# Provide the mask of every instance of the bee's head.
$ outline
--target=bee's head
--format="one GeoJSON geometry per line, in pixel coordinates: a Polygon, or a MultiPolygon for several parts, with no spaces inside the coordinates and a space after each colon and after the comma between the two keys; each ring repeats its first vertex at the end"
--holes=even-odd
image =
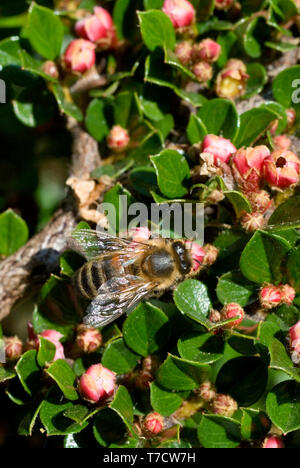
{"type": "Polygon", "coordinates": [[[179,241],[175,241],[172,245],[180,272],[184,275],[186,275],[190,273],[192,269],[193,264],[192,257],[190,251],[187,247],[186,243],[184,241],[178,240],[179,241]]]}

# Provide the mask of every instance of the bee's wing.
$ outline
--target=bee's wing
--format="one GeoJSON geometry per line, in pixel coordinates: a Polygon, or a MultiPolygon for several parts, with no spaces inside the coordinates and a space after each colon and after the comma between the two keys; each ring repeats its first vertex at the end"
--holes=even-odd
{"type": "Polygon", "coordinates": [[[79,229],[74,231],[68,241],[68,246],[82,255],[88,260],[90,260],[100,255],[105,252],[121,251],[134,252],[148,248],[147,244],[135,243],[127,239],[115,237],[105,232],[88,229],[79,229]]]}
{"type": "Polygon", "coordinates": [[[141,300],[147,296],[152,290],[156,288],[157,284],[152,282],[146,283],[144,282],[138,277],[128,275],[120,278],[113,278],[106,282],[99,288],[97,297],[90,304],[87,309],[87,314],[84,318],[84,322],[87,326],[94,327],[102,327],[113,321],[126,312],[130,312],[138,303],[141,300]]]}

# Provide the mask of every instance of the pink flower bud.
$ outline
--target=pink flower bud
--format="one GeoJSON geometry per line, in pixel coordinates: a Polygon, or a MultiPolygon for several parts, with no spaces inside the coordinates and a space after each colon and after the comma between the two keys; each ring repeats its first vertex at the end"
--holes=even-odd
{"type": "Polygon", "coordinates": [[[218,414],[223,416],[232,417],[234,414],[238,409],[238,405],[236,401],[228,395],[221,394],[217,394],[215,399],[213,400],[212,405],[212,411],[214,414],[218,414]]]}
{"type": "Polygon", "coordinates": [[[192,59],[192,53],[193,49],[192,44],[188,41],[182,41],[176,45],[175,52],[176,55],[182,64],[186,65],[190,63],[192,59]]]}
{"type": "Polygon", "coordinates": [[[223,320],[228,320],[237,317],[237,320],[227,324],[224,328],[233,328],[238,326],[243,321],[245,314],[244,309],[237,303],[229,303],[224,306],[221,312],[221,316],[223,320]]]}
{"type": "Polygon", "coordinates": [[[10,337],[4,338],[5,356],[7,360],[16,360],[22,355],[23,349],[23,344],[21,340],[16,336],[12,336],[10,337]]]}
{"type": "Polygon", "coordinates": [[[206,401],[210,401],[216,398],[216,392],[211,382],[207,381],[200,385],[198,392],[199,394],[199,395],[202,399],[206,401]]]}
{"type": "Polygon", "coordinates": [[[134,241],[132,242],[140,242],[142,243],[148,240],[151,236],[151,231],[146,227],[138,227],[130,230],[129,234],[131,239],[134,241]]]}
{"type": "Polygon", "coordinates": [[[96,60],[95,49],[95,45],[91,42],[87,40],[81,39],[76,39],[71,42],[67,48],[64,57],[64,61],[67,69],[73,72],[83,73],[88,70],[94,65],[96,60]]]}
{"type": "Polygon", "coordinates": [[[263,167],[265,179],[268,184],[273,188],[284,189],[296,184],[299,182],[300,162],[297,156],[293,152],[286,150],[280,150],[275,151],[268,157],[264,160],[263,167]]]}
{"type": "Polygon", "coordinates": [[[217,258],[218,258],[219,250],[218,248],[211,244],[206,244],[203,248],[205,255],[205,256],[203,260],[203,265],[206,266],[211,266],[212,264],[216,262],[217,258]]]}
{"type": "Polygon", "coordinates": [[[96,351],[100,347],[102,343],[102,337],[101,333],[98,329],[92,328],[88,328],[83,325],[79,325],[77,329],[77,333],[76,342],[79,348],[86,353],[92,353],[96,351]]]}
{"type": "Polygon", "coordinates": [[[128,146],[130,139],[129,135],[127,130],[123,128],[119,125],[114,125],[116,126],[113,126],[107,138],[107,144],[110,149],[116,152],[121,152],[125,150],[128,146]]]}
{"type": "Polygon", "coordinates": [[[288,150],[290,147],[292,143],[291,139],[286,135],[278,135],[273,138],[273,140],[276,150],[288,150]]]}
{"type": "Polygon", "coordinates": [[[194,272],[200,269],[203,263],[203,262],[205,255],[204,249],[198,244],[195,242],[186,241],[187,247],[187,248],[191,249],[191,253],[193,260],[193,270],[194,272]]]}
{"type": "Polygon", "coordinates": [[[292,327],[291,327],[289,331],[290,343],[292,349],[298,348],[298,346],[300,338],[300,321],[299,321],[292,327]]]}
{"type": "Polygon", "coordinates": [[[235,99],[241,96],[245,93],[246,89],[247,83],[249,76],[246,72],[246,68],[245,64],[241,61],[237,59],[230,59],[223,70],[218,74],[216,82],[216,93],[219,97],[231,99],[235,99]]]}
{"type": "Polygon", "coordinates": [[[271,449],[275,449],[277,448],[281,449],[285,448],[284,442],[283,441],[281,437],[274,435],[270,435],[264,440],[263,445],[262,449],[263,448],[271,449]]]}
{"type": "Polygon", "coordinates": [[[220,10],[227,10],[232,6],[235,1],[236,0],[215,0],[215,8],[219,9],[220,10]]]}
{"type": "Polygon", "coordinates": [[[281,301],[283,304],[292,305],[296,295],[295,289],[289,285],[287,284],[281,286],[281,301]]]}
{"type": "Polygon", "coordinates": [[[143,422],[143,428],[146,433],[150,435],[156,435],[160,433],[163,430],[164,426],[164,418],[157,412],[153,412],[148,414],[145,418],[143,422]]]}
{"type": "Polygon", "coordinates": [[[202,146],[202,152],[209,153],[213,155],[215,164],[218,165],[219,161],[226,163],[228,163],[230,159],[231,155],[237,151],[236,147],[232,144],[230,140],[211,134],[205,136],[202,146]]]}
{"type": "Polygon", "coordinates": [[[250,213],[245,213],[241,218],[240,223],[241,221],[241,226],[248,232],[253,232],[259,229],[262,229],[266,223],[265,219],[263,214],[258,212],[254,212],[250,213]]]}
{"type": "Polygon", "coordinates": [[[295,123],[296,117],[296,113],[294,109],[292,108],[288,108],[290,109],[286,109],[287,123],[287,129],[290,129],[293,125],[295,123]]]}
{"type": "Polygon", "coordinates": [[[42,71],[53,78],[57,79],[59,77],[59,73],[58,69],[56,65],[53,61],[49,60],[45,62],[44,62],[42,66],[42,71]]]}
{"type": "Polygon", "coordinates": [[[247,194],[252,207],[254,212],[259,213],[264,213],[272,206],[273,202],[270,197],[269,193],[264,190],[261,190],[257,192],[251,192],[247,194]]]}
{"type": "Polygon", "coordinates": [[[59,331],[53,330],[49,329],[51,330],[45,330],[39,335],[48,340],[54,344],[56,348],[56,352],[53,361],[55,361],[58,359],[65,359],[64,350],[64,348],[61,342],[59,341],[63,336],[59,331]]]}
{"type": "Polygon", "coordinates": [[[116,45],[116,34],[115,29],[112,18],[109,12],[103,8],[98,6],[94,8],[94,15],[89,16],[78,21],[75,26],[75,31],[78,36],[89,41],[97,43],[97,45],[104,49],[106,49],[116,45]]]}
{"type": "Polygon", "coordinates": [[[208,39],[205,39],[199,43],[194,45],[193,50],[193,56],[194,60],[198,60],[208,62],[213,62],[217,61],[220,55],[221,51],[221,47],[218,43],[211,39],[207,38],[208,39]]]}
{"type": "Polygon", "coordinates": [[[280,305],[281,301],[281,288],[280,286],[270,285],[265,285],[261,290],[259,296],[260,302],[262,306],[266,309],[271,309],[280,305]]]}
{"type": "Polygon", "coordinates": [[[205,62],[199,62],[194,65],[192,70],[199,82],[204,83],[212,79],[213,75],[213,69],[211,65],[209,63],[205,62]]]}
{"type": "Polygon", "coordinates": [[[173,24],[174,28],[181,28],[189,26],[194,22],[195,18],[195,10],[192,4],[187,0],[165,0],[163,6],[162,10],[171,20],[173,24]]]}
{"type": "Polygon", "coordinates": [[[88,368],[88,370],[84,373],[80,379],[79,384],[79,390],[82,397],[88,401],[93,403],[97,403],[111,397],[114,393],[116,386],[116,377],[115,373],[106,368],[103,367],[102,364],[95,364],[88,368]]]}
{"type": "Polygon", "coordinates": [[[265,146],[261,145],[253,148],[246,148],[248,149],[241,148],[233,155],[231,160],[233,173],[236,181],[242,189],[248,192],[254,192],[260,190],[263,180],[263,165],[264,161],[270,154],[269,149],[265,146]]]}

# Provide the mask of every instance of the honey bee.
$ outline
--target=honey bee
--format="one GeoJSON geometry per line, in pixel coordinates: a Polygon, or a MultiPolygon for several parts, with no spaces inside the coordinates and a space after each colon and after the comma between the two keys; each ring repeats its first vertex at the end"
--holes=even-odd
{"type": "Polygon", "coordinates": [[[123,314],[128,313],[141,301],[153,297],[158,297],[169,289],[173,289],[177,284],[193,274],[193,260],[191,251],[184,240],[165,239],[161,238],[150,239],[145,242],[133,242],[127,239],[115,237],[103,232],[99,233],[95,230],[81,229],[72,233],[73,243],[72,248],[84,255],[87,261],[76,273],[74,277],[75,286],[82,296],[91,301],[84,318],[84,323],[91,327],[102,327],[115,320],[123,314]]]}

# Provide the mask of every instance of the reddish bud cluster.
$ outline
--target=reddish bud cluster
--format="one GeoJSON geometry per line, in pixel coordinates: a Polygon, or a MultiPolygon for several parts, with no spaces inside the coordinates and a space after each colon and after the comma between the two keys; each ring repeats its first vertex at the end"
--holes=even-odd
{"type": "Polygon", "coordinates": [[[125,150],[128,146],[130,139],[128,131],[120,126],[121,125],[117,125],[113,126],[109,133],[107,137],[107,144],[110,149],[116,152],[121,152],[125,150]]]}
{"type": "Polygon", "coordinates": [[[200,385],[200,386],[197,392],[199,395],[203,400],[209,402],[216,398],[216,393],[215,389],[211,383],[212,382],[206,381],[200,385]]]}
{"type": "Polygon", "coordinates": [[[233,321],[224,326],[224,328],[234,328],[241,324],[244,318],[245,314],[244,309],[237,303],[229,303],[224,306],[221,312],[221,319],[223,320],[227,320],[232,319],[236,317],[236,320],[233,321]]]}
{"type": "Polygon", "coordinates": [[[81,377],[79,383],[79,391],[81,395],[84,399],[93,403],[101,402],[112,396],[114,394],[116,386],[116,377],[115,373],[104,367],[100,364],[95,364],[90,367],[81,377]]]}
{"type": "Polygon", "coordinates": [[[69,44],[66,50],[64,57],[64,62],[67,69],[73,72],[83,73],[91,68],[95,64],[96,58],[95,50],[96,46],[91,42],[87,40],[81,39],[75,39],[69,44]]]}
{"type": "Polygon", "coordinates": [[[165,0],[162,9],[165,14],[169,17],[173,24],[176,29],[190,26],[195,21],[195,17],[196,13],[193,5],[187,0],[165,0]]]}
{"type": "Polygon", "coordinates": [[[142,424],[142,428],[145,435],[149,437],[150,436],[155,436],[162,432],[162,431],[164,427],[164,419],[162,415],[161,415],[157,412],[152,412],[147,415],[144,419],[142,424]]]}
{"type": "Polygon", "coordinates": [[[116,33],[112,18],[109,12],[105,9],[98,6],[94,8],[94,14],[80,20],[76,23],[75,27],[75,31],[78,36],[84,39],[86,39],[96,44],[98,48],[105,49],[113,47],[116,45],[116,33]]]}
{"type": "Polygon", "coordinates": [[[198,60],[206,62],[213,62],[217,61],[220,55],[221,51],[221,46],[215,41],[209,38],[207,38],[198,43],[193,46],[193,58],[195,61],[198,60]]]}
{"type": "Polygon", "coordinates": [[[21,340],[16,336],[13,336],[4,338],[5,356],[7,360],[16,360],[22,355],[23,349],[23,344],[21,340]]]}
{"type": "Polygon", "coordinates": [[[278,286],[272,285],[267,285],[262,288],[259,296],[261,305],[266,309],[271,309],[276,307],[282,304],[291,305],[295,298],[295,292],[294,288],[287,284],[278,286]]]}
{"type": "Polygon", "coordinates": [[[213,401],[212,400],[211,409],[214,414],[216,414],[228,417],[232,417],[234,414],[238,409],[238,405],[236,401],[231,397],[229,395],[221,394],[217,394],[213,401]]]}
{"type": "Polygon", "coordinates": [[[100,347],[102,343],[102,337],[101,333],[98,329],[92,328],[88,328],[83,325],[79,325],[77,329],[76,343],[79,348],[86,353],[92,353],[96,351],[100,347]]]}
{"type": "Polygon", "coordinates": [[[205,136],[202,146],[202,152],[212,154],[214,158],[215,165],[217,165],[221,162],[228,163],[232,154],[233,154],[237,151],[236,147],[232,144],[230,140],[211,134],[205,136]]]}

